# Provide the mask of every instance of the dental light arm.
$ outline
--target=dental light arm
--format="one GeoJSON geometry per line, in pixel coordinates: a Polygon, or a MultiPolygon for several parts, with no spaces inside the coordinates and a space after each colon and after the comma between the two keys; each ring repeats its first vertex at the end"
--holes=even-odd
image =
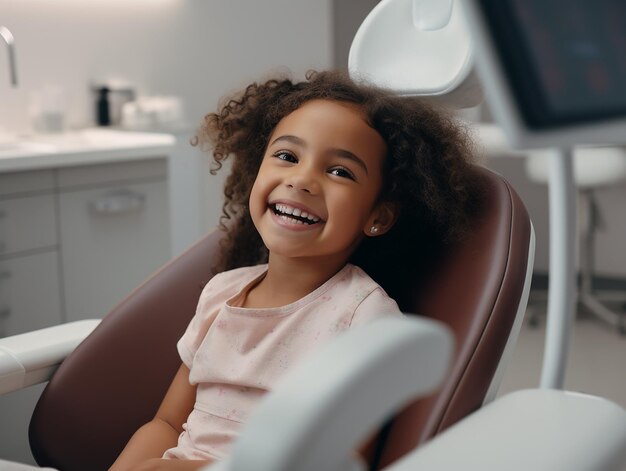
{"type": "Polygon", "coordinates": [[[36,384],[48,381],[61,363],[95,328],[99,324],[100,320],[83,320],[0,339],[0,394],[11,392],[36,384]]]}

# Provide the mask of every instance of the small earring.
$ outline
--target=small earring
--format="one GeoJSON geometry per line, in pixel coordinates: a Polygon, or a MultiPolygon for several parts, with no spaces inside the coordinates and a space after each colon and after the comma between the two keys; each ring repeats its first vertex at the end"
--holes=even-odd
{"type": "Polygon", "coordinates": [[[374,225],[370,228],[370,232],[373,234],[377,233],[379,231],[379,227],[375,225],[374,225]]]}

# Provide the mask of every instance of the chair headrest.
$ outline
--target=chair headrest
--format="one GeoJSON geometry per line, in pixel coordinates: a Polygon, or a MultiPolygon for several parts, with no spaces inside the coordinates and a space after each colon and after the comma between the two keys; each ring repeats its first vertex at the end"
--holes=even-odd
{"type": "Polygon", "coordinates": [[[349,55],[349,70],[352,77],[357,80],[361,79],[382,87],[392,89],[402,95],[423,96],[456,108],[464,108],[478,105],[482,100],[482,90],[473,69],[473,43],[460,7],[455,0],[383,0],[372,10],[355,35],[349,55]]]}

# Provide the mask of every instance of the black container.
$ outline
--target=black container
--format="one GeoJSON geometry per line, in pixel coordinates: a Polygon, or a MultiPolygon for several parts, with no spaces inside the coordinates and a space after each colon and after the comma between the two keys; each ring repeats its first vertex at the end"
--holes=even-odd
{"type": "Polygon", "coordinates": [[[97,114],[96,119],[98,125],[103,126],[108,126],[111,124],[110,109],[109,98],[109,94],[110,90],[106,87],[102,87],[97,89],[98,95],[96,110],[97,114]]]}

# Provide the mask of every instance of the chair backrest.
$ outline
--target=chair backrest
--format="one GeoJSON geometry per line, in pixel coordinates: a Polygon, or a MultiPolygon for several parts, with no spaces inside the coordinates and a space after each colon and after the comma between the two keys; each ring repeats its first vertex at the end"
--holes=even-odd
{"type": "Polygon", "coordinates": [[[527,210],[510,184],[500,176],[486,169],[483,173],[486,194],[472,233],[467,239],[447,249],[435,268],[422,283],[414,287],[408,311],[439,320],[450,326],[455,336],[456,349],[450,373],[437,393],[410,404],[396,416],[385,431],[374,468],[383,468],[419,445],[479,408],[493,391],[493,383],[506,347],[514,344],[527,301],[534,255],[534,234],[527,210]],[[517,320],[517,333],[513,328],[517,320]]]}
{"type": "MultiPolygon", "coordinates": [[[[65,471],[107,469],[137,428],[152,418],[180,363],[175,345],[193,315],[202,288],[211,277],[211,263],[218,249],[220,232],[212,232],[182,255],[167,265],[127,297],[63,363],[45,389],[34,412],[29,431],[32,452],[38,463],[65,471]]],[[[451,373],[440,391],[409,406],[396,417],[379,449],[379,465],[385,465],[481,406],[497,369],[523,295],[532,229],[526,210],[509,184],[496,174],[483,170],[487,195],[473,234],[461,243],[447,250],[444,259],[428,277],[428,281],[412,288],[408,299],[413,300],[407,310],[439,319],[451,326],[456,336],[457,350],[451,373]]]]}

